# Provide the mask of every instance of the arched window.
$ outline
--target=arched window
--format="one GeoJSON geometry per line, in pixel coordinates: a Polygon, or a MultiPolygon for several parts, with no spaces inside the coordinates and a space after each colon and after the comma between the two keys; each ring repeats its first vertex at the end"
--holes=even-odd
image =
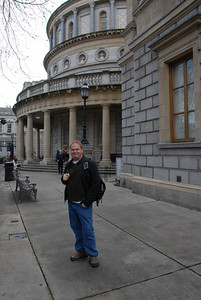
{"type": "Polygon", "coordinates": [[[103,10],[100,14],[100,31],[107,30],[107,13],[104,11],[103,10]]]}
{"type": "Polygon", "coordinates": [[[73,22],[70,22],[69,25],[69,38],[70,40],[73,36],[73,22]]]}

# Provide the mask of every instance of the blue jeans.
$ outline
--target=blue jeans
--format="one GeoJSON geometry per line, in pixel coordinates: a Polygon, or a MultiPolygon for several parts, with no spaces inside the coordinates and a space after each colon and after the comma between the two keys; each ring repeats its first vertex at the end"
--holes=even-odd
{"type": "Polygon", "coordinates": [[[88,208],[83,208],[81,203],[79,204],[78,204],[68,201],[69,217],[70,221],[70,225],[75,235],[76,240],[75,243],[75,247],[76,251],[83,249],[91,256],[98,256],[98,251],[96,248],[96,244],[94,230],[93,226],[92,209],[92,205],[88,208]]]}

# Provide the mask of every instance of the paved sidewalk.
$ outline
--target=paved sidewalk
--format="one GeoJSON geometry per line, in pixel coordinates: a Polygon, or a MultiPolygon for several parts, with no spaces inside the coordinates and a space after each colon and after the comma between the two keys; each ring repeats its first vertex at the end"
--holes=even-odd
{"type": "Polygon", "coordinates": [[[113,182],[107,182],[107,190],[102,204],[98,207],[94,206],[94,223],[100,262],[99,268],[92,268],[87,259],[75,262],[71,262],[69,258],[74,250],[74,237],[69,225],[67,213],[67,206],[63,200],[63,193],[64,187],[60,181],[60,175],[55,173],[33,172],[21,172],[21,177],[30,176],[30,180],[37,183],[39,201],[35,202],[26,195],[21,203],[17,204],[14,199],[18,199],[19,192],[15,192],[15,181],[5,182],[3,165],[0,166],[0,300],[48,300],[52,299],[57,300],[92,299],[120,300],[124,299],[133,300],[201,300],[201,212],[193,211],[133,194],[130,190],[115,186],[113,182]]]}

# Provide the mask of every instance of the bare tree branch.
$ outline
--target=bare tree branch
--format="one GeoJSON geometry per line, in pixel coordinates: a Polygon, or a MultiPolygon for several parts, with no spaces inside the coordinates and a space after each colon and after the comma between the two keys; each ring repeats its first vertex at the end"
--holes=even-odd
{"type": "Polygon", "coordinates": [[[48,3],[53,2],[52,0],[29,0],[25,1],[15,0],[0,0],[0,19],[2,20],[0,28],[0,74],[8,78],[9,75],[7,73],[13,69],[13,65],[9,62],[13,60],[14,57],[17,62],[18,66],[17,67],[22,73],[26,73],[23,66],[28,54],[24,54],[23,48],[24,42],[30,38],[35,39],[37,38],[37,35],[31,27],[34,21],[37,22],[37,20],[42,19],[46,22],[47,21],[47,17],[50,13],[47,6],[48,3]]]}

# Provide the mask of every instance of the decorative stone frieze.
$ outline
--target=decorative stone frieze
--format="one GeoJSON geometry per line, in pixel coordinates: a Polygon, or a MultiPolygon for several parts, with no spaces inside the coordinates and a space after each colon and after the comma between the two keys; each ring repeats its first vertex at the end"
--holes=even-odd
{"type": "Polygon", "coordinates": [[[88,58],[87,54],[85,53],[87,52],[82,52],[78,54],[77,59],[77,63],[78,65],[82,65],[86,63],[88,58]]]}

